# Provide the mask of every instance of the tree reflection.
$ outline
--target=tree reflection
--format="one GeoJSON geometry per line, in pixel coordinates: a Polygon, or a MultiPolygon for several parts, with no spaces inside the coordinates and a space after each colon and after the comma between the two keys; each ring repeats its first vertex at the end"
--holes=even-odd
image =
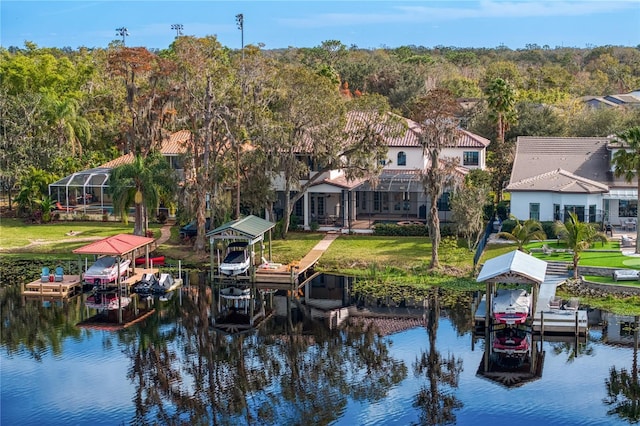
{"type": "Polygon", "coordinates": [[[633,334],[633,354],[632,371],[628,372],[626,368],[622,368],[618,371],[615,366],[611,367],[609,377],[605,382],[607,390],[607,398],[605,398],[604,403],[613,407],[606,413],[609,415],[616,415],[621,418],[626,420],[630,423],[638,423],[640,420],[640,387],[638,377],[638,327],[639,317],[636,316],[630,330],[633,334]]]}
{"type": "Polygon", "coordinates": [[[388,390],[407,376],[406,365],[390,356],[388,342],[376,328],[357,324],[338,331],[329,331],[323,323],[306,318],[294,319],[274,318],[255,332],[229,336],[210,330],[209,319],[211,304],[210,296],[198,297],[209,290],[203,287],[192,297],[185,297],[180,316],[173,319],[148,321],[137,337],[129,336],[126,351],[132,361],[129,377],[136,385],[136,414],[133,424],[284,424],[328,424],[340,418],[350,399],[358,401],[375,401],[386,397],[388,390]]]}
{"type": "Polygon", "coordinates": [[[74,325],[79,321],[82,310],[79,299],[64,302],[59,301],[49,302],[41,298],[27,300],[22,297],[20,286],[14,285],[0,289],[0,344],[9,356],[24,350],[35,360],[40,361],[48,351],[57,356],[62,355],[63,342],[68,338],[80,338],[82,331],[74,325]]]}
{"type": "Polygon", "coordinates": [[[419,376],[423,375],[428,379],[428,384],[422,387],[415,399],[414,406],[420,409],[420,424],[427,425],[456,424],[455,410],[463,406],[462,402],[454,395],[453,390],[458,387],[459,376],[463,369],[461,358],[457,358],[451,353],[445,358],[437,351],[436,342],[440,313],[440,303],[438,289],[434,289],[430,293],[428,298],[429,306],[426,326],[428,334],[429,344],[428,350],[423,352],[414,365],[414,375],[419,376]]]}

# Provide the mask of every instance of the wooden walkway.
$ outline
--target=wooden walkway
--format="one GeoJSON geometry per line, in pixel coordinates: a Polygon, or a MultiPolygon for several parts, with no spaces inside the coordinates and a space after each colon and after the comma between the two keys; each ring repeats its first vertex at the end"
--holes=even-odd
{"type": "Polygon", "coordinates": [[[268,269],[256,268],[256,284],[264,283],[279,284],[291,284],[297,282],[298,277],[306,272],[315,265],[334,240],[339,237],[339,233],[327,233],[322,240],[315,245],[300,261],[285,265],[280,265],[276,268],[268,269]]]}

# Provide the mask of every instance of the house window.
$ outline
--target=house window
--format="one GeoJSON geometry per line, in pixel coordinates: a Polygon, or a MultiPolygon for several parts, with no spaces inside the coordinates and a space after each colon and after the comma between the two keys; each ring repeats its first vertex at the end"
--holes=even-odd
{"type": "Polygon", "coordinates": [[[618,217],[637,217],[637,200],[619,200],[619,204],[618,217]]]}
{"type": "Polygon", "coordinates": [[[540,219],[540,204],[538,203],[530,203],[529,206],[529,218],[533,220],[539,221],[540,219]]]}
{"type": "Polygon", "coordinates": [[[569,212],[575,213],[575,216],[576,214],[578,220],[582,222],[586,222],[585,213],[585,208],[584,206],[576,205],[565,205],[564,208],[564,220],[566,221],[569,217],[569,212]]]}
{"type": "Polygon", "coordinates": [[[450,193],[448,192],[444,192],[440,198],[439,198],[437,203],[438,211],[450,211],[450,207],[449,203],[450,193]]]}
{"type": "Polygon", "coordinates": [[[321,217],[325,215],[325,197],[321,196],[320,195],[317,199],[317,215],[321,217]]]}
{"type": "Polygon", "coordinates": [[[406,153],[402,151],[400,151],[397,155],[397,165],[400,166],[406,166],[406,153]]]}
{"type": "Polygon", "coordinates": [[[479,152],[475,151],[467,151],[463,152],[463,165],[466,166],[478,166],[479,164],[479,152]]]}
{"type": "Polygon", "coordinates": [[[299,218],[302,218],[304,214],[304,199],[300,198],[296,203],[295,205],[293,214],[299,218]]]}

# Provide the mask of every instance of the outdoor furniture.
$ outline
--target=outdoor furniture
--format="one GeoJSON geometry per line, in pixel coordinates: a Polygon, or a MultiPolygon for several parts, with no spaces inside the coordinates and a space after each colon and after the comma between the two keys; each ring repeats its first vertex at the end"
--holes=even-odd
{"type": "Polygon", "coordinates": [[[64,275],[63,272],[63,267],[61,266],[57,266],[59,267],[56,267],[54,275],[54,281],[57,282],[62,282],[63,280],[64,275]]]}
{"type": "Polygon", "coordinates": [[[550,255],[554,253],[554,250],[547,245],[548,244],[544,244],[542,247],[542,250],[545,255],[550,255]]]}
{"type": "Polygon", "coordinates": [[[552,309],[561,309],[562,303],[562,298],[558,296],[552,296],[549,302],[549,308],[552,309]]]}
{"type": "Polygon", "coordinates": [[[567,310],[573,311],[577,311],[579,307],[579,299],[576,297],[571,297],[568,302],[564,305],[564,309],[567,310]]]}
{"type": "Polygon", "coordinates": [[[48,267],[44,267],[42,268],[41,277],[41,282],[49,282],[50,278],[50,271],[48,267]]]}
{"type": "Polygon", "coordinates": [[[611,224],[606,224],[605,229],[605,235],[607,235],[613,237],[613,228],[611,224]]]}
{"type": "Polygon", "coordinates": [[[613,273],[613,277],[614,281],[631,281],[638,280],[640,277],[640,271],[636,270],[615,270],[613,273]]]}
{"type": "Polygon", "coordinates": [[[628,230],[636,230],[636,228],[637,224],[636,219],[629,219],[625,221],[625,228],[628,230]]]}
{"type": "Polygon", "coordinates": [[[621,238],[621,247],[632,247],[635,245],[635,241],[633,238],[626,235],[622,235],[621,238]]]}

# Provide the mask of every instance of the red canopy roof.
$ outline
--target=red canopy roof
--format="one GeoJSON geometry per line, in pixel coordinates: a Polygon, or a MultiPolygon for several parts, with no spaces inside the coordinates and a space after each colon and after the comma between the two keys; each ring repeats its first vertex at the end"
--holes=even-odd
{"type": "Polygon", "coordinates": [[[78,254],[110,255],[115,256],[121,256],[130,252],[138,248],[143,247],[154,242],[154,238],[145,237],[128,234],[119,234],[89,244],[74,250],[73,253],[78,254]]]}

